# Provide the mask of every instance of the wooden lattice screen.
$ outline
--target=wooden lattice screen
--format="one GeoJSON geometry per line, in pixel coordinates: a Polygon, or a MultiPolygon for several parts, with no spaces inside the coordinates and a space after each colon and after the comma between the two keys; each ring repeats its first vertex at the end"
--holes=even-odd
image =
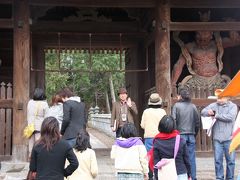
{"type": "Polygon", "coordinates": [[[5,84],[3,81],[0,85],[0,128],[0,156],[9,156],[11,155],[12,139],[12,117],[13,119],[12,112],[12,85],[11,83],[5,84]]]}

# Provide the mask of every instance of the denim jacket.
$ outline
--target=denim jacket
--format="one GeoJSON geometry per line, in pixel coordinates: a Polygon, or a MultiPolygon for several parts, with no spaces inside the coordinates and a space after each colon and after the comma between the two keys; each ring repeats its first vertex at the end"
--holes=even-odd
{"type": "Polygon", "coordinates": [[[209,105],[202,110],[201,115],[204,116],[209,116],[207,111],[211,109],[216,112],[215,113],[216,122],[215,123],[213,126],[212,132],[213,134],[213,140],[217,140],[221,142],[224,141],[230,140],[232,135],[234,124],[237,114],[237,105],[233,103],[230,101],[228,101],[228,102],[222,105],[216,102],[209,105]]]}

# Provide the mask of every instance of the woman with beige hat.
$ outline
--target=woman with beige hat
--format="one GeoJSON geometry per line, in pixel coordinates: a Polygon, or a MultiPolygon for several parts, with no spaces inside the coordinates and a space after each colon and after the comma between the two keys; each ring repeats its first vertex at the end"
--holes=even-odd
{"type": "MultiPolygon", "coordinates": [[[[166,111],[165,110],[161,108],[162,104],[162,99],[159,95],[158,93],[152,93],[149,98],[148,103],[148,108],[143,111],[141,122],[141,126],[144,130],[144,143],[147,150],[148,151],[152,148],[153,142],[154,137],[159,133],[158,129],[158,125],[163,116],[166,115],[166,111]]],[[[153,178],[152,177],[152,172],[150,172],[149,175],[149,179],[153,178]]]]}

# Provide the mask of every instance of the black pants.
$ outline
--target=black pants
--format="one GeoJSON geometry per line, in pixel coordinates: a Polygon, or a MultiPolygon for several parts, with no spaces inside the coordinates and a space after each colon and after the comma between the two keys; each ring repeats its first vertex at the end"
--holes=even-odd
{"type": "Polygon", "coordinates": [[[116,132],[116,138],[122,137],[121,136],[121,127],[118,127],[117,131],[116,132]]]}

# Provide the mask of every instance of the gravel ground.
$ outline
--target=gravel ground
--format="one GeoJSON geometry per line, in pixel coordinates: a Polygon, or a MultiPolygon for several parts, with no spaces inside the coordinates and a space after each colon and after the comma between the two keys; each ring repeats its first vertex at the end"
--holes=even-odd
{"type": "MultiPolygon", "coordinates": [[[[96,150],[96,152],[98,160],[99,168],[99,172],[98,179],[101,180],[115,179],[114,163],[110,158],[110,153],[111,147],[114,142],[114,138],[104,134],[99,131],[98,130],[89,128],[88,131],[96,137],[106,145],[109,149],[106,149],[96,150]]],[[[197,168],[197,179],[200,180],[214,180],[215,178],[215,174],[214,163],[213,154],[211,153],[198,153],[197,156],[196,160],[197,168]]],[[[240,156],[239,154],[236,155],[235,178],[235,180],[240,168],[240,156]]],[[[224,168],[226,167],[224,162],[224,168]]]]}

